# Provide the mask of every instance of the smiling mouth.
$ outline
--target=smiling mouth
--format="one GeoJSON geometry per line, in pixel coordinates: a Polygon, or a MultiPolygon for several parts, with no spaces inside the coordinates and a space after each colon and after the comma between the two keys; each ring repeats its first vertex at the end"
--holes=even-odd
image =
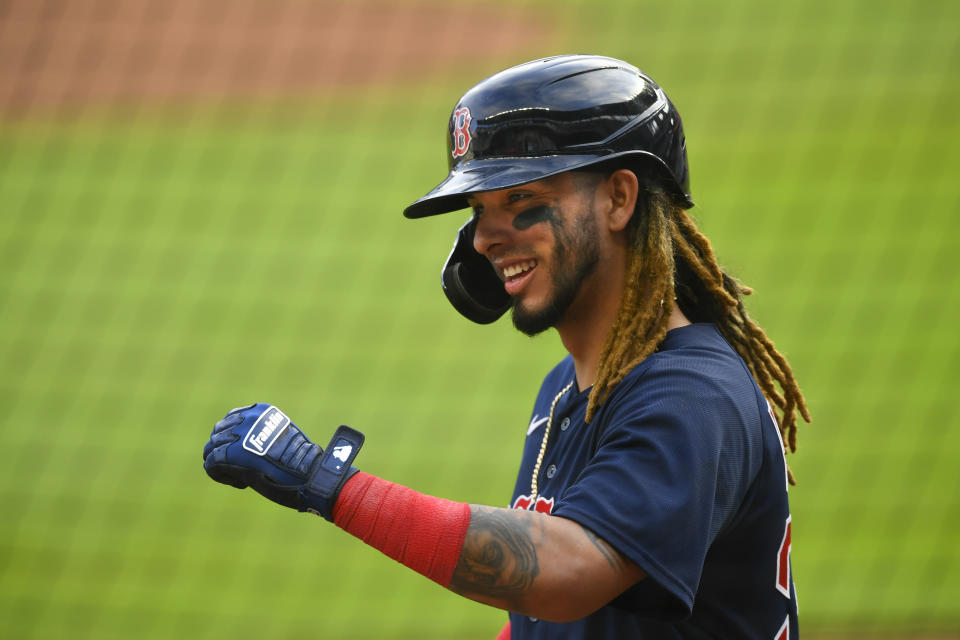
{"type": "Polygon", "coordinates": [[[537,264],[535,260],[527,260],[504,268],[502,271],[505,281],[509,281],[516,278],[533,269],[537,264]]]}
{"type": "Polygon", "coordinates": [[[508,295],[514,296],[520,293],[526,285],[527,282],[532,275],[532,271],[538,266],[536,260],[527,260],[504,267],[501,272],[504,280],[504,289],[508,295]]]}

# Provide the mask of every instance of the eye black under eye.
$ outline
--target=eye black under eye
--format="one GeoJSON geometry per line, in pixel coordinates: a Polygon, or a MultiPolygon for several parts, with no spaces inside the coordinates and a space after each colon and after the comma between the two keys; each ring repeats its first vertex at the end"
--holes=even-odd
{"type": "Polygon", "coordinates": [[[535,205],[517,214],[512,221],[514,228],[521,230],[525,230],[540,222],[548,222],[552,224],[557,224],[556,211],[551,207],[547,205],[535,205]]]}

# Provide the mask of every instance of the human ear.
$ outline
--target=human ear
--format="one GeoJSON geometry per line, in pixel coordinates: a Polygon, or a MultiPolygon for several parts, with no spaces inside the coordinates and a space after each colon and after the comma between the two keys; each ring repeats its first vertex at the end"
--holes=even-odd
{"type": "Polygon", "coordinates": [[[621,231],[626,227],[634,212],[639,192],[639,182],[635,173],[627,169],[618,169],[609,175],[607,179],[607,189],[610,196],[611,208],[608,217],[608,225],[611,231],[621,231]]]}

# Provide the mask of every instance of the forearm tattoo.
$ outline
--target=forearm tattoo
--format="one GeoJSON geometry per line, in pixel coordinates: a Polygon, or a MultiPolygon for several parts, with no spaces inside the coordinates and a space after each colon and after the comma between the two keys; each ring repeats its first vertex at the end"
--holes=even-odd
{"type": "Polygon", "coordinates": [[[461,554],[450,585],[451,589],[463,595],[479,595],[497,598],[508,599],[523,595],[528,591],[540,570],[535,545],[535,519],[518,519],[506,510],[475,506],[461,554]]]}
{"type": "Polygon", "coordinates": [[[612,547],[601,538],[585,527],[580,526],[588,539],[604,558],[610,567],[617,573],[622,573],[626,567],[623,557],[612,547]]]}

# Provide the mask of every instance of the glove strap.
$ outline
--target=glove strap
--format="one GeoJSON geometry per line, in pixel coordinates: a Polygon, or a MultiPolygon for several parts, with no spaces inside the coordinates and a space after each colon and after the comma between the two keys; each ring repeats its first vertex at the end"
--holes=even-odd
{"type": "Polygon", "coordinates": [[[362,433],[346,425],[341,425],[336,431],[312,472],[307,482],[299,491],[307,506],[305,510],[323,517],[329,521],[333,522],[333,506],[340,491],[346,481],[359,470],[355,467],[351,466],[364,442],[365,437],[362,433]]]}

